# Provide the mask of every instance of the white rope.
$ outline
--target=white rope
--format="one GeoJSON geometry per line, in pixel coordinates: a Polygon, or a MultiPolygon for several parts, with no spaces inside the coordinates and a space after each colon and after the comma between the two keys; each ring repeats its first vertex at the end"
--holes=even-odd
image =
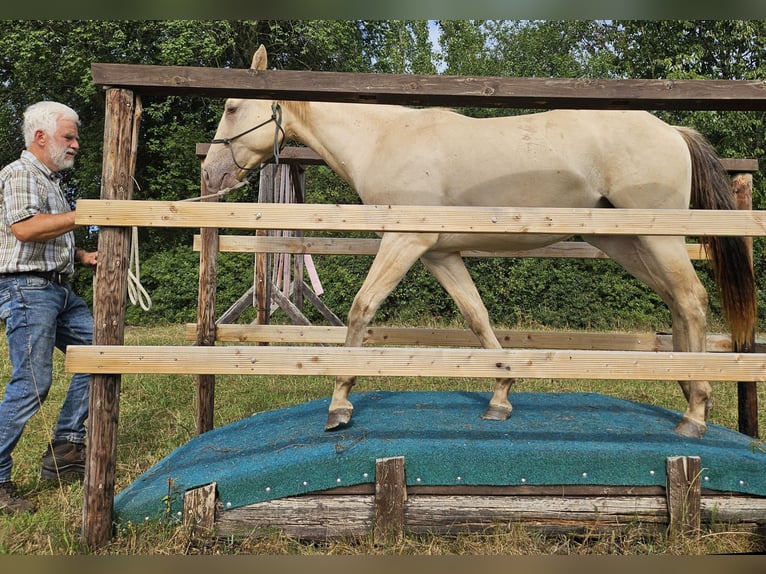
{"type": "Polygon", "coordinates": [[[132,234],[130,252],[127,287],[130,300],[133,305],[139,305],[145,311],[149,311],[152,305],[151,298],[142,285],[140,279],[140,268],[138,250],[138,228],[134,226],[132,229],[132,234]]]}
{"type": "Polygon", "coordinates": [[[222,189],[214,193],[202,196],[193,197],[179,200],[183,202],[194,201],[200,201],[208,198],[224,196],[250,183],[246,180],[243,180],[231,187],[222,189]]]}

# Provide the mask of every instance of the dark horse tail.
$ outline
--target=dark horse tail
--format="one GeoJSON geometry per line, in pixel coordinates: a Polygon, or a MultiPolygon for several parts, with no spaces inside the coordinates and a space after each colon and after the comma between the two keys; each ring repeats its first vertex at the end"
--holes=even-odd
{"type": "MultiPolygon", "coordinates": [[[[750,252],[743,237],[725,236],[701,237],[701,239],[710,258],[724,313],[731,329],[734,351],[745,351],[755,333],[757,319],[756,288],[750,252]]],[[[698,132],[690,128],[676,127],[689,147],[692,164],[691,207],[701,209],[728,210],[737,208],[730,179],[711,144],[698,132]]]]}

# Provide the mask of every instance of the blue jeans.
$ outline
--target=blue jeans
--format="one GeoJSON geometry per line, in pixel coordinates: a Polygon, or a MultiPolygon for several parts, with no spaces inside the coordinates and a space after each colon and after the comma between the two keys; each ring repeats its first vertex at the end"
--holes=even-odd
{"type": "MultiPolygon", "coordinates": [[[[88,345],[92,343],[93,317],[85,301],[73,292],[70,284],[60,285],[27,273],[0,279],[0,320],[5,323],[12,373],[0,405],[0,482],[11,480],[12,452],[20,438],[27,422],[41,407],[49,392],[52,382],[54,347],[66,352],[67,345],[88,345]]],[[[53,440],[61,439],[84,444],[86,432],[84,423],[88,416],[90,374],[75,374],[72,378],[52,436],[53,440]]]]}

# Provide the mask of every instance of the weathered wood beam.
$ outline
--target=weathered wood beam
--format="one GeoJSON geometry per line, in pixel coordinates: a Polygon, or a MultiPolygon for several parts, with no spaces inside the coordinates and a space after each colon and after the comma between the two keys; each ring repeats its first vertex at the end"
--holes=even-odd
{"type": "MultiPolygon", "coordinates": [[[[112,535],[112,519],[117,445],[121,373],[91,375],[90,383],[87,458],[84,485],[82,540],[87,546],[95,547],[106,543],[112,535]]],[[[132,196],[139,124],[142,108],[140,99],[131,91],[119,89],[106,91],[105,102],[104,155],[103,159],[101,197],[118,202],[130,200],[132,196]]],[[[102,255],[95,271],[93,343],[103,345],[122,345],[124,341],[124,322],[129,260],[130,228],[116,228],[101,229],[98,239],[98,250],[102,255]]],[[[88,368],[76,372],[89,373],[88,368]]]]}
{"type": "MultiPolygon", "coordinates": [[[[321,156],[309,147],[289,146],[285,146],[280,153],[279,159],[280,163],[311,165],[324,165],[325,163],[321,156]]],[[[758,159],[742,158],[720,158],[725,169],[731,173],[748,172],[757,172],[760,168],[758,159]]],[[[196,154],[202,158],[207,155],[211,144],[207,143],[198,143],[196,146],[196,154]]]]}
{"type": "Polygon", "coordinates": [[[666,495],[669,518],[669,529],[672,534],[679,535],[687,535],[699,532],[701,523],[701,459],[697,456],[673,456],[666,459],[666,472],[667,478],[666,495]]]}
{"type": "MultiPolygon", "coordinates": [[[[641,333],[562,331],[542,331],[495,329],[495,334],[504,348],[603,350],[650,351],[673,351],[672,335],[663,333],[641,333]]],[[[216,342],[299,344],[344,344],[346,336],[347,327],[322,325],[302,326],[298,325],[218,324],[216,328],[216,342]]],[[[455,347],[480,347],[479,339],[468,329],[371,326],[365,330],[363,341],[365,345],[441,346],[455,347]]],[[[732,352],[731,336],[722,334],[707,334],[706,339],[706,352],[732,352]]],[[[186,340],[194,340],[197,325],[189,322],[186,326],[186,340]]],[[[766,352],[766,342],[762,339],[756,342],[755,352],[766,352]]]]}
{"type": "Polygon", "coordinates": [[[646,109],[651,110],[766,110],[766,82],[759,80],[720,80],[584,79],[492,77],[267,70],[226,69],[195,67],[91,63],[92,80],[98,86],[131,88],[142,94],[248,98],[437,106],[511,107],[537,109],[562,108],[646,109]]]}
{"type": "MultiPolygon", "coordinates": [[[[310,148],[306,147],[292,146],[286,146],[280,151],[279,162],[292,165],[325,165],[325,161],[314,151],[310,148]]],[[[207,143],[198,143],[195,148],[196,154],[202,158],[206,156],[211,144],[207,143]]],[[[753,171],[757,171],[757,160],[744,160],[742,161],[756,162],[756,169],[753,171]]],[[[741,169],[739,171],[751,171],[753,170],[741,169]]]]}
{"type": "MultiPolygon", "coordinates": [[[[232,235],[219,236],[218,248],[220,252],[283,253],[293,253],[333,255],[343,254],[352,255],[375,255],[379,248],[380,240],[371,238],[294,237],[263,237],[232,235]]],[[[588,258],[609,259],[608,255],[591,245],[580,241],[568,241],[533,250],[513,251],[490,251],[466,250],[461,252],[462,257],[524,257],[547,258],[588,258]]],[[[688,243],[686,247],[690,258],[695,260],[708,259],[702,244],[688,243]]],[[[193,237],[193,250],[201,250],[201,240],[199,234],[193,237]]]]}
{"type": "Polygon", "coordinates": [[[405,457],[393,457],[376,459],[375,492],[375,522],[373,532],[375,544],[383,544],[392,543],[400,539],[404,533],[404,515],[407,496],[407,489],[405,475],[405,457]]]}

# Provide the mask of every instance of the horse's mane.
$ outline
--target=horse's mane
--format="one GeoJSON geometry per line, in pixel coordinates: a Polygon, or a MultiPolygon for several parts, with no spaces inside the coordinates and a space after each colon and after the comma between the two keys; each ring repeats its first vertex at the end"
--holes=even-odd
{"type": "Polygon", "coordinates": [[[284,108],[289,108],[292,114],[296,115],[299,118],[301,122],[305,122],[307,119],[309,107],[309,102],[305,101],[292,101],[280,100],[276,102],[284,108]]]}

